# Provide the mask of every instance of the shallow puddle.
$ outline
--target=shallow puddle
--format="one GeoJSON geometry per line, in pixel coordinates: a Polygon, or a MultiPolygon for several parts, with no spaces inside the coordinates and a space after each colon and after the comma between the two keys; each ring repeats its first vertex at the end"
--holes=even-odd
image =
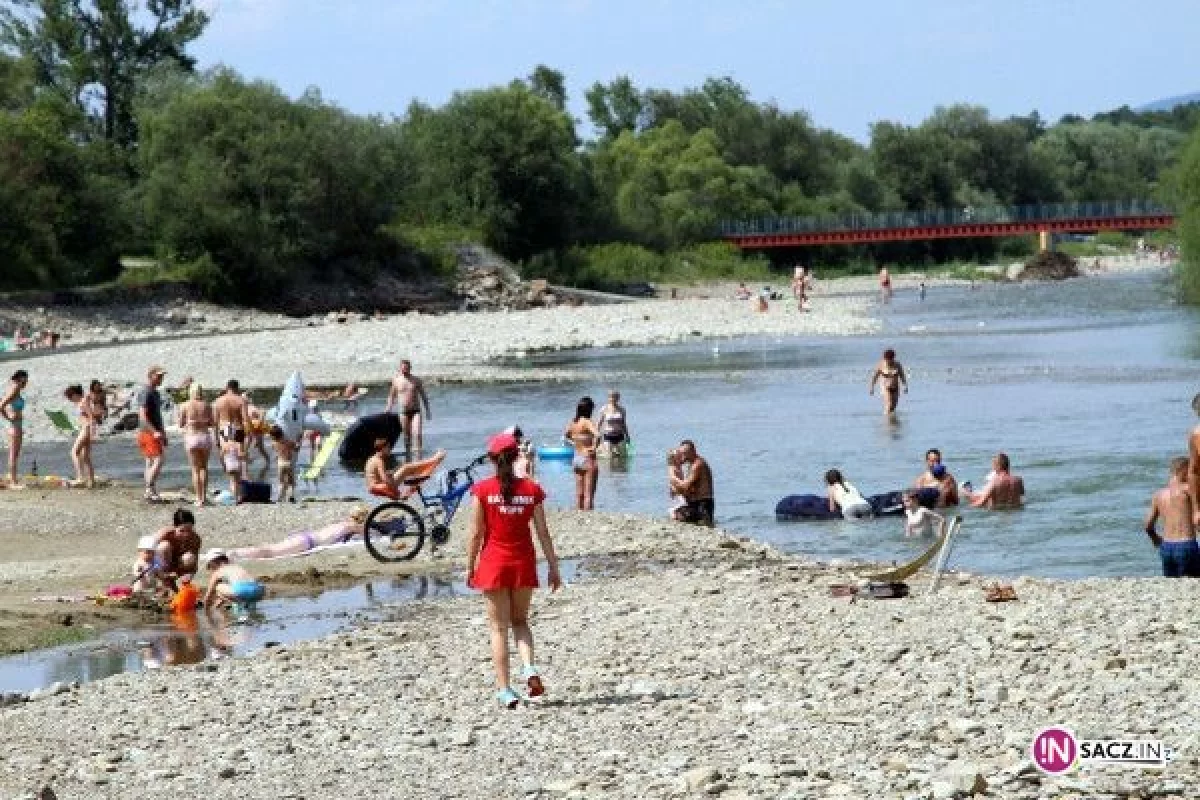
{"type": "MultiPolygon", "coordinates": [[[[248,655],[274,644],[285,645],[327,636],[388,615],[388,611],[409,602],[456,597],[472,593],[456,575],[418,575],[371,581],[351,588],[325,591],[314,597],[267,600],[259,604],[255,614],[218,629],[211,626],[203,614],[175,615],[158,624],[113,631],[93,640],[0,659],[0,692],[27,692],[59,682],[67,684],[98,680],[121,673],[200,663],[204,661],[248,655]]],[[[578,562],[567,560],[560,563],[564,581],[573,581],[580,573],[578,562]]],[[[538,566],[545,586],[545,564],[538,566]]]]}

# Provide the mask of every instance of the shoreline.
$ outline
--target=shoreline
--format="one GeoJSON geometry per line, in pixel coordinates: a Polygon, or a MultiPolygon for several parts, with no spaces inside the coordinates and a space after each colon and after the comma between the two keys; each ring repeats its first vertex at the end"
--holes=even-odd
{"type": "MultiPolygon", "coordinates": [[[[627,515],[555,512],[550,525],[565,559],[593,553],[609,566],[556,594],[537,593],[532,620],[549,693],[545,702],[509,713],[492,707],[483,608],[478,596],[406,603],[389,619],[347,633],[196,667],[118,676],[0,711],[12,745],[0,789],[15,795],[49,786],[61,796],[118,797],[163,790],[249,797],[394,796],[396,785],[415,796],[472,797],[568,796],[669,797],[701,792],[724,797],[956,797],[986,786],[990,797],[1195,795],[1200,789],[1200,764],[1194,738],[1200,658],[1189,644],[1200,632],[1200,622],[1188,616],[1166,621],[1159,612],[1165,603],[1190,608],[1200,597],[1200,582],[1157,579],[1065,581],[1016,579],[1017,603],[985,604],[979,577],[950,574],[933,596],[924,579],[912,579],[913,596],[900,600],[830,598],[828,584],[845,581],[854,572],[789,557],[742,536],[627,515]],[[1032,733],[1050,722],[1064,724],[1083,736],[1145,736],[1177,748],[1178,756],[1163,772],[1115,767],[1087,769],[1059,779],[1040,775],[1028,760],[1032,733]],[[198,749],[188,739],[197,734],[213,743],[198,749]]],[[[457,531],[450,544],[456,560],[464,541],[457,531]]]]}

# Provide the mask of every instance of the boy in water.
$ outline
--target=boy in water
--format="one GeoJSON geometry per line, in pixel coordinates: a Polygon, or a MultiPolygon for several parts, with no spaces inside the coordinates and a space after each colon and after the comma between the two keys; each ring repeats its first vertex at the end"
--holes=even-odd
{"type": "Polygon", "coordinates": [[[1164,577],[1200,577],[1200,547],[1197,543],[1193,519],[1195,506],[1189,490],[1189,458],[1177,457],[1170,461],[1170,475],[1167,485],[1153,495],[1150,509],[1145,524],[1145,532],[1159,550],[1164,577]],[[1164,526],[1161,536],[1156,532],[1156,524],[1161,515],[1164,526]]]}

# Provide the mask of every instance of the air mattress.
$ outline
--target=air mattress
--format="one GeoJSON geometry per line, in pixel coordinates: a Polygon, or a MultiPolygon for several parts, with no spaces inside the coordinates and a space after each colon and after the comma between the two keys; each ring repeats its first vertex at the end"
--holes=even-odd
{"type": "Polygon", "coordinates": [[[294,372],[286,383],[276,406],[267,412],[267,419],[281,428],[286,439],[296,442],[301,440],[305,431],[312,431],[325,436],[330,432],[330,426],[320,415],[310,410],[305,401],[305,388],[300,372],[294,372]]]}
{"type": "Polygon", "coordinates": [[[393,413],[379,413],[359,418],[346,432],[338,450],[339,459],[348,462],[364,462],[372,455],[374,441],[379,438],[386,439],[392,447],[402,432],[402,425],[398,416],[393,413]]]}
{"type": "Polygon", "coordinates": [[[542,445],[536,448],[536,453],[539,459],[548,460],[569,460],[573,458],[574,454],[574,448],[569,446],[542,445]]]}
{"type": "MultiPolygon", "coordinates": [[[[781,499],[775,509],[777,520],[819,519],[842,519],[841,511],[830,511],[827,499],[824,495],[807,494],[805,495],[790,495],[781,499]]],[[[870,496],[866,498],[876,516],[895,516],[903,514],[903,489],[891,492],[870,496]]],[[[938,491],[935,487],[917,490],[918,502],[923,506],[931,508],[937,503],[938,491]]]]}

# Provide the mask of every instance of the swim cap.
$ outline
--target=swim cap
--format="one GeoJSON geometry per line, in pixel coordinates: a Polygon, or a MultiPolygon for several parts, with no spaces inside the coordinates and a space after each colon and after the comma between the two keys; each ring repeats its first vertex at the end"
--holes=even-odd
{"type": "Polygon", "coordinates": [[[937,464],[930,468],[930,472],[933,477],[941,479],[945,475],[946,471],[946,467],[941,464],[937,464]]]}

